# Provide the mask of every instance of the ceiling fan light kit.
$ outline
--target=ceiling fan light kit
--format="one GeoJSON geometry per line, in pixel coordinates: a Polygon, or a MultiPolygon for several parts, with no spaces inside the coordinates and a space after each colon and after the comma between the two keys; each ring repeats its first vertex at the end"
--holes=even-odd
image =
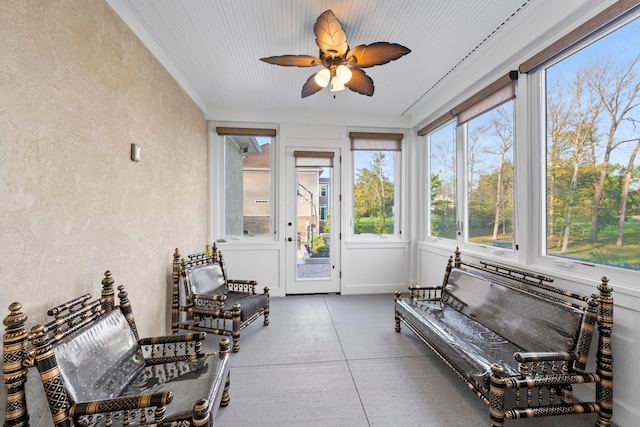
{"type": "Polygon", "coordinates": [[[373,80],[361,69],[384,64],[397,59],[411,52],[408,48],[394,43],[378,42],[367,45],[359,45],[350,50],[346,40],[346,35],[340,23],[331,10],[327,10],[318,17],[314,26],[316,42],[320,50],[320,58],[306,55],[285,55],[260,58],[262,62],[283,66],[310,67],[322,65],[324,68],[310,77],[303,86],[301,94],[302,98],[309,96],[328,86],[333,92],[342,90],[346,87],[355,92],[372,97],[374,90],[373,80]]]}
{"type": "Polygon", "coordinates": [[[324,68],[314,75],[314,82],[322,88],[326,87],[331,82],[331,91],[345,90],[345,85],[351,80],[352,74],[351,70],[346,65],[340,65],[332,69],[324,68]]]}

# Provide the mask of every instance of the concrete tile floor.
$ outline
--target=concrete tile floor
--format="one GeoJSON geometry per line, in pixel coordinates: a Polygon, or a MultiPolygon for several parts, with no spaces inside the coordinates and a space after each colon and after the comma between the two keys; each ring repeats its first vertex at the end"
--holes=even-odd
{"type": "MultiPolygon", "coordinates": [[[[264,327],[259,319],[242,332],[240,351],[231,356],[231,403],[217,413],[215,426],[395,426],[464,427],[489,425],[488,409],[429,348],[405,327],[401,333],[394,332],[393,294],[356,296],[322,295],[292,296],[271,299],[270,326],[264,327]]],[[[595,415],[588,415],[507,421],[505,426],[594,426],[595,415]]],[[[209,334],[205,348],[215,351],[219,337],[209,334]]]]}

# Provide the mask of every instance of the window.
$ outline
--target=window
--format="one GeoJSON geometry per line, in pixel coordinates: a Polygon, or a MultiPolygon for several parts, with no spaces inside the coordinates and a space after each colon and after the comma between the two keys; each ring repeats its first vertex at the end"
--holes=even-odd
{"type": "Polygon", "coordinates": [[[429,174],[428,180],[429,222],[426,235],[435,238],[457,239],[458,244],[467,243],[493,248],[497,251],[513,248],[514,224],[514,160],[513,155],[515,82],[518,72],[510,72],[419,131],[418,135],[427,135],[429,174]],[[464,202],[463,209],[457,207],[464,202]]]}
{"type": "Polygon", "coordinates": [[[428,193],[430,194],[430,219],[429,236],[456,240],[456,126],[454,121],[447,125],[429,135],[429,147],[430,155],[428,156],[430,176],[428,193]]]}
{"type": "Polygon", "coordinates": [[[327,219],[328,215],[327,205],[320,205],[319,208],[319,217],[321,221],[325,221],[327,219]]]}
{"type": "Polygon", "coordinates": [[[514,228],[513,217],[514,207],[513,184],[513,100],[505,104],[489,111],[468,122],[466,136],[467,167],[466,174],[467,180],[468,242],[510,249],[512,245],[514,228]]]}
{"type": "Polygon", "coordinates": [[[543,69],[541,75],[545,82],[546,139],[545,238],[543,255],[634,270],[640,270],[640,161],[637,156],[640,148],[640,19],[636,19],[578,51],[543,69]]]}
{"type": "Polygon", "coordinates": [[[327,197],[328,195],[328,185],[326,184],[320,184],[320,197],[327,197]]]}
{"type": "Polygon", "coordinates": [[[273,142],[273,137],[263,135],[270,134],[269,130],[216,128],[219,134],[224,136],[224,235],[235,238],[242,237],[249,238],[264,237],[273,235],[273,210],[272,167],[271,149],[273,142]]]}
{"type": "Polygon", "coordinates": [[[353,157],[353,216],[352,229],[354,235],[400,235],[398,216],[399,183],[400,161],[402,134],[364,133],[350,132],[353,157]]]}

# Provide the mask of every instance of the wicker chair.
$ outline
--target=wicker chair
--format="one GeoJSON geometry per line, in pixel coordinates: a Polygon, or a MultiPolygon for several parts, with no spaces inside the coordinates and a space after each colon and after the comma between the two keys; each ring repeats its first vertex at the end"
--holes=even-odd
{"type": "Polygon", "coordinates": [[[206,252],[189,255],[185,261],[176,247],[173,259],[172,329],[175,334],[180,330],[202,331],[220,335],[232,336],[233,341],[232,352],[238,352],[240,347],[240,332],[253,321],[264,315],[264,326],[269,325],[269,288],[264,286],[264,293],[256,294],[257,280],[234,280],[228,279],[222,255],[215,244],[206,252]]]}

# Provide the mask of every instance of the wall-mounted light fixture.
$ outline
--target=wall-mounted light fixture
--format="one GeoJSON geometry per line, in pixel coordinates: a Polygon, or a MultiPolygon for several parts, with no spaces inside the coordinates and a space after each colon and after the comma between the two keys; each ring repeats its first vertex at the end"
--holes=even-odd
{"type": "Polygon", "coordinates": [[[137,144],[131,144],[131,160],[135,162],[139,162],[141,159],[141,146],[137,144]]]}

